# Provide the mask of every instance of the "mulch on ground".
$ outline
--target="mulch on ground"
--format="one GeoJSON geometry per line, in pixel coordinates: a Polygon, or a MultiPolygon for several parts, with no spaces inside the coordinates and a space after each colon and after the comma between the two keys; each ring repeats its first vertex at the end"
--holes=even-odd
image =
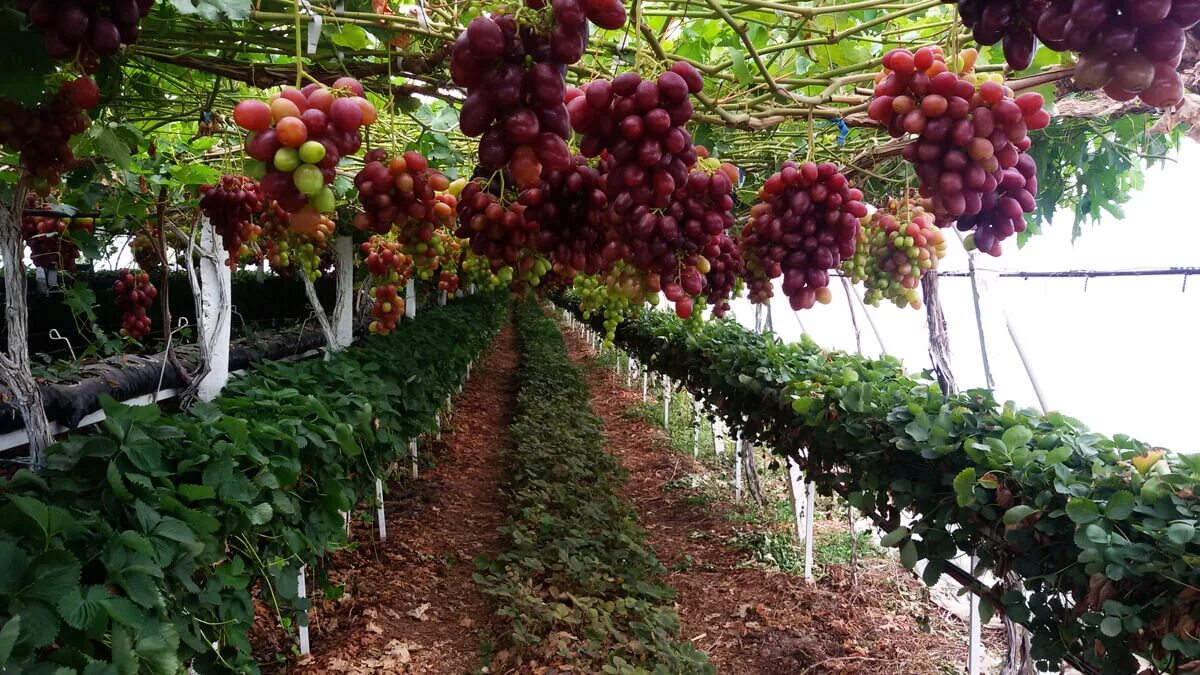
{"type": "MultiPolygon", "coordinates": [[[[469,673],[479,666],[478,648],[493,624],[492,607],[472,579],[475,557],[495,555],[500,545],[497,529],[504,519],[500,500],[501,454],[508,444],[508,428],[514,396],[518,352],[512,327],[506,325],[458,398],[446,432],[431,448],[437,463],[416,482],[399,480],[391,486],[386,502],[388,540],[378,543],[375,524],[355,524],[357,548],[334,555],[331,580],[346,591],[342,598],[316,600],[311,623],[312,655],[304,659],[290,658],[278,664],[262,663],[264,670],[314,675],[329,673],[469,673]]],[[[273,616],[264,610],[255,630],[256,654],[289,650],[273,616]]]]}
{"type": "Polygon", "coordinates": [[[731,502],[689,503],[681,491],[663,489],[668,482],[704,469],[687,456],[670,451],[664,432],[631,412],[641,403],[641,393],[624,389],[613,372],[594,363],[595,354],[584,339],[564,329],[572,359],[584,367],[592,393],[592,405],[603,420],[609,451],[618,456],[631,475],[623,496],[631,500],[657,554],[670,571],[665,582],[677,591],[677,609],[682,619],[682,635],[707,652],[720,673],[738,675],[800,675],[820,673],[904,674],[961,672],[967,656],[966,626],[932,603],[922,583],[893,559],[860,560],[857,587],[853,586],[847,566],[830,566],[813,585],[794,575],[746,565],[748,555],[727,545],[728,540],[752,526],[734,525],[723,515],[733,510],[731,502]]]}

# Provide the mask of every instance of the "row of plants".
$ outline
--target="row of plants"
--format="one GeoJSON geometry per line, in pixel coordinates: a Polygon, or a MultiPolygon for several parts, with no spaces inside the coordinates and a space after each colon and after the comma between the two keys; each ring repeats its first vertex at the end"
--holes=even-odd
{"type": "MultiPolygon", "coordinates": [[[[1200,672],[1200,526],[1200,455],[1186,456],[1154,448],[1121,434],[1111,438],[1089,432],[1081,422],[1056,412],[1045,414],[997,402],[988,389],[945,396],[928,376],[912,377],[891,357],[876,359],[823,350],[806,337],[799,343],[783,344],[771,334],[757,334],[727,320],[692,328],[666,312],[645,312],[616,331],[616,342],[648,366],[683,384],[750,439],[796,458],[824,493],[841,493],[888,531],[882,543],[897,548],[906,567],[927,560],[923,576],[930,585],[946,572],[979,592],[985,620],[996,610],[1032,630],[1033,656],[1043,669],[1056,669],[1064,659],[1105,674],[1140,671],[1135,656],[1147,659],[1163,672],[1200,672]],[[950,563],[960,549],[979,556],[976,570],[955,570],[950,563]],[[987,570],[1002,581],[986,586],[969,576],[987,570]]],[[[579,315],[578,300],[568,296],[558,301],[579,315]]]]}
{"type": "Polygon", "coordinates": [[[265,364],[228,386],[223,397],[168,415],[155,406],[130,407],[105,399],[106,420],[96,434],[73,436],[49,449],[47,467],[39,473],[21,470],[0,485],[0,672],[104,675],[138,673],[173,675],[189,665],[198,673],[257,672],[247,634],[255,618],[255,597],[273,608],[285,625],[309,604],[296,593],[300,567],[307,564],[327,593],[334,593],[322,569],[330,553],[348,545],[342,514],[374,499],[374,484],[405,451],[409,439],[433,430],[438,409],[463,381],[469,363],[485,348],[505,317],[505,297],[483,293],[425,313],[386,338],[376,338],[327,360],[265,364]]]}
{"type": "Polygon", "coordinates": [[[510,430],[512,445],[505,458],[508,523],[501,529],[506,550],[494,560],[478,560],[477,583],[498,603],[498,614],[506,620],[505,636],[516,654],[591,672],[618,673],[715,673],[706,656],[689,642],[676,640],[681,624],[671,604],[675,593],[660,580],[666,569],[649,546],[631,506],[617,493],[627,477],[616,459],[605,452],[601,421],[591,408],[588,387],[580,371],[570,362],[560,330],[537,302],[528,299],[515,307],[515,322],[521,347],[518,394],[510,430]]]}

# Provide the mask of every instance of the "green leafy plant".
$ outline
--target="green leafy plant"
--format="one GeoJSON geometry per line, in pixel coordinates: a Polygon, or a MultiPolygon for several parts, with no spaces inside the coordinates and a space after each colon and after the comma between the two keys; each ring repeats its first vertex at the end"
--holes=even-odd
{"type": "Polygon", "coordinates": [[[481,294],[424,314],[387,338],[375,338],[328,361],[267,364],[229,386],[224,397],[177,414],[165,414],[155,406],[128,407],[106,399],[101,433],[72,436],[49,451],[48,468],[38,474],[22,470],[0,488],[0,671],[28,673],[157,673],[173,675],[189,664],[198,672],[257,672],[246,635],[255,617],[251,589],[258,587],[281,617],[309,608],[297,592],[298,568],[308,564],[322,586],[327,555],[347,545],[342,513],[374,500],[374,480],[406,452],[408,439],[433,430],[436,411],[464,377],[468,363],[486,347],[504,317],[503,298],[481,294]]]}
{"type": "Polygon", "coordinates": [[[650,548],[630,506],[616,494],[625,477],[616,459],[605,452],[600,420],[590,407],[588,387],[579,370],[571,363],[557,326],[534,301],[526,301],[515,308],[516,322],[522,353],[516,409],[511,425],[512,447],[506,456],[506,493],[510,495],[509,521],[501,530],[508,549],[494,560],[478,560],[477,582],[498,604],[498,614],[506,620],[508,640],[519,653],[532,653],[591,672],[620,673],[715,673],[706,656],[687,641],[678,641],[679,618],[670,603],[675,593],[658,579],[667,571],[650,548]]]}

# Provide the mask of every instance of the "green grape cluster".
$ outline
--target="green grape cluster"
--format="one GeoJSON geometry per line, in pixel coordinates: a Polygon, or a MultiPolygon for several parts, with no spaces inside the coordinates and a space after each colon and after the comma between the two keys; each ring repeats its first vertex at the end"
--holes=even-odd
{"type": "Polygon", "coordinates": [[[890,198],[887,205],[864,219],[858,235],[855,255],[843,263],[842,271],[856,283],[862,282],[866,289],[865,302],[878,307],[885,299],[902,308],[908,306],[917,309],[921,308],[920,281],[926,271],[935,269],[946,251],[945,239],[932,214],[926,210],[927,203],[915,194],[905,198],[890,198]]]}

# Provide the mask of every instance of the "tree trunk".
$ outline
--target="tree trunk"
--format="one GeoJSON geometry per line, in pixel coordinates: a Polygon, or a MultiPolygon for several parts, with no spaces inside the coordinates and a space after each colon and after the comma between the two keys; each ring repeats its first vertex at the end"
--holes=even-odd
{"type": "Polygon", "coordinates": [[[754,455],[755,447],[749,443],[743,443],[742,457],[738,460],[744,462],[744,477],[746,489],[749,494],[759,506],[765,505],[765,502],[757,470],[757,465],[754,455]]]}
{"type": "Polygon", "coordinates": [[[31,373],[28,343],[27,281],[24,266],[20,219],[27,191],[25,179],[23,175],[13,191],[12,205],[0,205],[0,256],[3,262],[6,303],[5,312],[8,335],[7,353],[0,355],[0,380],[10,391],[14,403],[24,420],[29,441],[30,458],[35,469],[44,463],[44,450],[54,442],[50,424],[45,414],[40,390],[31,373]]]}
{"type": "Polygon", "coordinates": [[[315,287],[312,280],[305,271],[301,270],[300,275],[305,292],[326,342],[326,349],[329,353],[337,351],[337,344],[332,326],[317,295],[315,287]]]}
{"type": "Polygon", "coordinates": [[[926,313],[929,336],[929,352],[934,370],[943,393],[947,395],[957,392],[957,388],[951,366],[949,341],[946,321],[940,301],[937,271],[930,270],[923,275],[921,282],[926,313]]]}
{"type": "Polygon", "coordinates": [[[228,367],[231,323],[231,272],[227,264],[228,252],[223,248],[207,218],[199,221],[201,256],[200,264],[201,296],[202,304],[198,313],[202,315],[199,338],[204,344],[209,367],[198,385],[197,394],[201,401],[210,401],[217,397],[228,381],[229,373],[228,367]]]}

